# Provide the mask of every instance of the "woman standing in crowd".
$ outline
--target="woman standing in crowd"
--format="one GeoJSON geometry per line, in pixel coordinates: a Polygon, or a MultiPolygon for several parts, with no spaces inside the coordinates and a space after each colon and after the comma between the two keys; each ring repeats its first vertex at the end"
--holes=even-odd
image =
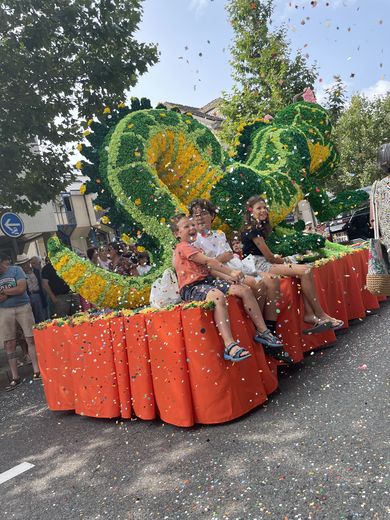
{"type": "Polygon", "coordinates": [[[386,248],[388,253],[390,253],[390,143],[386,143],[380,147],[378,155],[378,163],[380,167],[387,175],[383,178],[373,184],[371,192],[371,226],[374,222],[374,203],[377,211],[377,217],[379,225],[379,229],[382,242],[386,248]]]}

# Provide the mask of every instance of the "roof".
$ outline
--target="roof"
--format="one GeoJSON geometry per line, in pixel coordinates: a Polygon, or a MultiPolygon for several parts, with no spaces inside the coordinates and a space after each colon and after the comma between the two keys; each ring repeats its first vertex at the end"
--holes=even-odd
{"type": "Polygon", "coordinates": [[[208,113],[210,111],[214,109],[218,109],[219,107],[220,102],[222,98],[221,99],[220,97],[213,100],[201,108],[202,112],[208,113]]]}
{"type": "Polygon", "coordinates": [[[190,112],[192,115],[209,120],[221,122],[223,118],[216,116],[214,116],[205,112],[203,108],[199,108],[170,102],[167,101],[163,103],[166,107],[170,109],[176,107],[182,112],[187,113],[185,112],[190,112]]]}

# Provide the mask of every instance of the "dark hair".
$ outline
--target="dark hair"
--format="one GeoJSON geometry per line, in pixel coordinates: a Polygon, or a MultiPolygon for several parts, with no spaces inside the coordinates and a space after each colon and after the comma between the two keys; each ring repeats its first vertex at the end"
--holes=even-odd
{"type": "Polygon", "coordinates": [[[170,219],[170,228],[172,232],[172,233],[176,233],[178,230],[178,224],[183,218],[187,218],[187,215],[184,213],[180,213],[175,215],[170,219]]]}
{"type": "Polygon", "coordinates": [[[193,217],[194,209],[198,207],[203,210],[207,211],[214,219],[217,213],[217,209],[209,200],[200,198],[197,198],[192,201],[188,207],[189,215],[193,217]]]}
{"type": "Polygon", "coordinates": [[[86,254],[87,252],[87,256],[89,260],[93,260],[92,259],[94,255],[97,251],[98,250],[94,247],[90,247],[92,248],[88,248],[86,254]]]}
{"type": "Polygon", "coordinates": [[[121,242],[113,241],[109,243],[107,247],[109,248],[110,247],[115,250],[115,251],[118,255],[122,255],[124,252],[124,248],[122,243],[121,242]]]}
{"type": "Polygon", "coordinates": [[[138,252],[137,255],[138,260],[143,259],[147,259],[149,266],[150,264],[150,256],[148,252],[146,251],[142,252],[138,252]]]}
{"type": "Polygon", "coordinates": [[[5,260],[11,261],[11,257],[7,254],[5,253],[1,253],[0,251],[0,262],[7,261],[5,260]]]}
{"type": "Polygon", "coordinates": [[[263,202],[267,206],[266,200],[259,195],[255,195],[250,197],[246,203],[245,212],[245,229],[254,228],[261,229],[264,237],[266,240],[272,232],[272,227],[269,221],[269,217],[267,216],[266,220],[262,221],[263,222],[258,222],[253,216],[252,210],[254,205],[259,202],[263,202]]]}
{"type": "Polygon", "coordinates": [[[232,242],[235,241],[241,241],[240,235],[240,231],[233,231],[231,235],[230,241],[232,242]]]}

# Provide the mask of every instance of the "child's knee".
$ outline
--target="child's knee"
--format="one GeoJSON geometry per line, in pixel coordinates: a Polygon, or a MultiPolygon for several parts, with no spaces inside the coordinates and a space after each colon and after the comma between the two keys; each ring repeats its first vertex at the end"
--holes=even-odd
{"type": "Polygon", "coordinates": [[[245,285],[240,285],[238,286],[237,287],[237,293],[242,297],[247,297],[253,295],[252,290],[249,286],[245,285]]]}
{"type": "Polygon", "coordinates": [[[302,274],[306,276],[310,276],[312,273],[312,266],[308,265],[303,265],[301,266],[302,270],[302,274]]]}
{"type": "Polygon", "coordinates": [[[217,304],[220,303],[224,303],[226,299],[224,293],[218,289],[212,289],[207,295],[206,301],[212,301],[217,304]]]}

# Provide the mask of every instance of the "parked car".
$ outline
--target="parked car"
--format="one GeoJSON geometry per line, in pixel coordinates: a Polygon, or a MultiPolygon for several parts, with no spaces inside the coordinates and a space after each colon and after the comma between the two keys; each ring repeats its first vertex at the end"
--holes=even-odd
{"type": "Polygon", "coordinates": [[[352,214],[348,213],[341,214],[338,219],[331,222],[329,226],[330,236],[331,241],[338,243],[347,243],[359,239],[366,240],[373,237],[373,231],[370,226],[370,210],[369,205],[364,205],[364,206],[356,210],[352,214]]]}

